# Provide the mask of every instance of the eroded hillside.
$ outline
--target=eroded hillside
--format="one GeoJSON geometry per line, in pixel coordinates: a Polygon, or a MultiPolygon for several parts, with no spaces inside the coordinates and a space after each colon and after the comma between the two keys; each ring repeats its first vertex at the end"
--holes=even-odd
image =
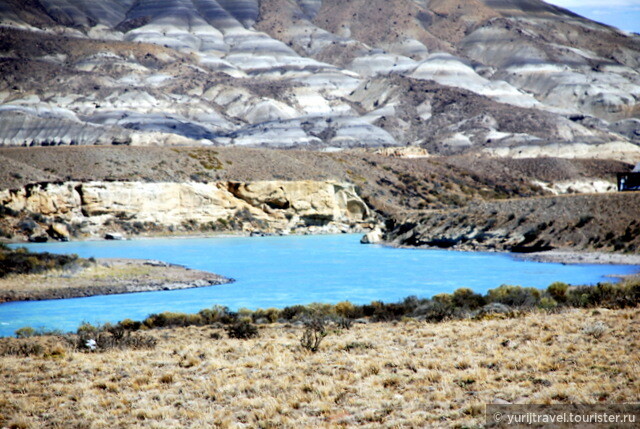
{"type": "Polygon", "coordinates": [[[84,0],[35,0],[27,3],[10,0],[0,6],[0,145],[83,145],[106,144],[157,145],[210,145],[316,149],[415,145],[437,154],[480,152],[490,156],[527,157],[549,156],[616,159],[639,162],[640,39],[536,0],[500,1],[391,1],[279,0],[134,2],[107,0],[98,4],[84,0]]]}

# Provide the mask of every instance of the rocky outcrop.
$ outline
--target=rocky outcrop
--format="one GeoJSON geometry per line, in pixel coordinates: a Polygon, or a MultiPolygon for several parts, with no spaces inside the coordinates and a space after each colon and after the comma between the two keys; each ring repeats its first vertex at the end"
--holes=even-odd
{"type": "Polygon", "coordinates": [[[371,231],[367,233],[361,238],[360,242],[363,244],[374,244],[381,243],[383,240],[383,234],[380,228],[376,227],[371,231]]]}
{"type": "Polygon", "coordinates": [[[345,231],[372,221],[372,215],[368,207],[357,194],[354,185],[330,181],[259,181],[255,182],[175,183],[107,182],[75,182],[34,184],[18,190],[7,190],[0,192],[0,202],[5,212],[13,214],[14,228],[19,231],[19,220],[27,215],[49,224],[48,231],[51,238],[64,240],[69,238],[71,230],[81,236],[103,236],[105,231],[133,233],[154,230],[186,231],[237,230],[246,232],[285,233],[315,228],[313,232],[330,231],[345,231]]]}
{"type": "Polygon", "coordinates": [[[430,212],[414,218],[401,220],[385,237],[393,244],[404,246],[424,246],[465,250],[491,250],[529,253],[555,249],[589,250],[627,252],[638,252],[640,248],[640,223],[637,219],[637,214],[640,210],[640,193],[616,193],[610,194],[573,195],[480,203],[458,210],[430,212]]]}

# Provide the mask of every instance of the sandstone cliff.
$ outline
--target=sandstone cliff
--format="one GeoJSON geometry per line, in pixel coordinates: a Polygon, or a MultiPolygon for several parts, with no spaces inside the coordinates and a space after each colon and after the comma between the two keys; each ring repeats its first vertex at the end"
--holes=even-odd
{"type": "Polygon", "coordinates": [[[69,239],[68,234],[81,237],[101,236],[108,232],[135,234],[145,232],[234,231],[270,233],[309,232],[344,232],[372,221],[372,214],[367,206],[358,195],[353,184],[330,181],[267,181],[247,182],[179,183],[105,182],[96,181],[87,183],[71,182],[34,184],[15,190],[0,191],[0,204],[6,217],[18,233],[33,240],[44,240],[48,238],[69,239]]]}

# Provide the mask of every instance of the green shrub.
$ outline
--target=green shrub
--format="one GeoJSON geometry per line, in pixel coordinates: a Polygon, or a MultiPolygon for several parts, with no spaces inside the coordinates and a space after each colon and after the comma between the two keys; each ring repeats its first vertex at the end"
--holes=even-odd
{"type": "Polygon", "coordinates": [[[331,304],[315,302],[307,305],[308,314],[314,315],[315,317],[326,316],[331,316],[334,312],[334,306],[331,304]]]}
{"type": "Polygon", "coordinates": [[[496,289],[489,290],[487,298],[489,302],[496,302],[515,307],[533,307],[539,304],[541,294],[539,290],[534,288],[509,285],[502,285],[496,289]]]}
{"type": "Polygon", "coordinates": [[[133,331],[139,330],[141,328],[142,324],[141,322],[132,320],[132,319],[127,318],[119,322],[118,325],[122,327],[124,330],[133,331]]]}
{"type": "Polygon", "coordinates": [[[245,320],[241,320],[226,327],[225,330],[229,338],[242,339],[248,339],[258,337],[259,333],[257,327],[251,323],[245,320]]]}
{"type": "Polygon", "coordinates": [[[542,297],[538,305],[541,308],[546,310],[550,310],[555,308],[558,306],[558,302],[552,298],[550,297],[542,297]]]}
{"type": "Polygon", "coordinates": [[[227,324],[235,322],[238,318],[238,314],[230,311],[228,307],[219,305],[215,305],[210,309],[206,309],[202,310],[198,313],[201,318],[203,323],[206,324],[220,323],[227,324]]]}
{"type": "Polygon", "coordinates": [[[205,324],[203,318],[200,314],[192,314],[167,312],[157,314],[153,314],[147,317],[142,323],[149,328],[185,327],[186,326],[200,326],[205,324]]]}
{"type": "Polygon", "coordinates": [[[66,339],[69,344],[77,350],[84,351],[100,352],[114,348],[125,349],[123,348],[144,349],[154,348],[157,343],[155,339],[149,336],[132,334],[132,331],[125,329],[121,323],[115,325],[107,324],[101,326],[97,326],[84,322],[78,327],[76,335],[67,336],[66,339]]]}
{"type": "Polygon", "coordinates": [[[452,304],[450,300],[444,299],[443,295],[451,296],[447,294],[442,294],[438,299],[432,299],[425,302],[414,311],[412,316],[424,318],[425,321],[430,322],[441,322],[452,318],[455,312],[452,304]]]}
{"type": "Polygon", "coordinates": [[[351,302],[347,301],[343,301],[336,304],[334,308],[335,313],[339,316],[345,318],[356,318],[357,311],[355,306],[351,302]]]}
{"type": "Polygon", "coordinates": [[[439,293],[441,294],[434,295],[431,299],[432,301],[440,303],[445,305],[452,306],[453,304],[453,298],[451,294],[443,293],[439,293]]]}
{"type": "Polygon", "coordinates": [[[281,310],[281,317],[286,320],[294,320],[302,318],[308,314],[308,310],[305,306],[301,305],[296,305],[292,306],[288,306],[281,310]]]}
{"type": "Polygon", "coordinates": [[[27,338],[32,337],[36,335],[36,330],[31,327],[22,327],[15,331],[16,338],[27,338]]]}
{"type": "Polygon", "coordinates": [[[561,282],[555,282],[548,286],[547,291],[550,296],[558,303],[565,303],[567,300],[567,293],[569,286],[568,284],[561,282]]]}
{"type": "Polygon", "coordinates": [[[629,306],[637,306],[640,302],[640,280],[635,279],[627,282],[625,286],[627,299],[629,306]]]}
{"type": "Polygon", "coordinates": [[[0,248],[0,278],[12,274],[24,274],[39,273],[54,269],[61,269],[78,260],[78,256],[74,254],[66,255],[58,255],[45,252],[43,253],[34,253],[30,252],[24,248],[20,248],[13,250],[5,246],[6,247],[0,248]]]}
{"type": "Polygon", "coordinates": [[[610,308],[621,308],[637,306],[640,302],[640,281],[633,279],[624,282],[615,284],[609,283],[600,283],[595,286],[580,286],[570,288],[567,293],[567,303],[572,306],[586,308],[600,306],[610,308]]]}
{"type": "Polygon", "coordinates": [[[475,293],[470,289],[466,288],[461,288],[456,290],[453,294],[452,299],[452,303],[455,308],[471,310],[474,310],[481,307],[486,303],[484,298],[482,295],[475,293]]]}
{"type": "Polygon", "coordinates": [[[91,335],[96,334],[100,331],[100,327],[96,326],[93,325],[87,322],[83,322],[77,329],[76,333],[79,335],[91,335]]]}
{"type": "Polygon", "coordinates": [[[257,322],[258,320],[263,319],[267,320],[269,323],[273,323],[277,322],[280,317],[281,311],[275,308],[269,308],[267,309],[259,309],[252,313],[252,318],[253,322],[257,322]]]}

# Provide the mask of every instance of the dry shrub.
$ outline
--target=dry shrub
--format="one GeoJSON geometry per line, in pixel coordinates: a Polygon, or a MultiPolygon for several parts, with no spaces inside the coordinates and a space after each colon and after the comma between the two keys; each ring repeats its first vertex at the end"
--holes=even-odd
{"type": "Polygon", "coordinates": [[[319,318],[314,318],[305,323],[305,330],[302,337],[300,341],[301,345],[303,348],[312,352],[317,352],[322,341],[326,337],[327,333],[325,329],[325,323],[323,319],[318,317],[319,318]]]}
{"type": "Polygon", "coordinates": [[[84,322],[78,329],[76,335],[70,335],[66,337],[67,341],[75,350],[82,351],[105,351],[111,349],[152,349],[156,347],[157,342],[155,338],[147,335],[134,333],[123,326],[119,324],[114,326],[109,324],[102,326],[95,326],[84,322]]]}
{"type": "Polygon", "coordinates": [[[39,336],[41,337],[19,338],[0,338],[0,356],[13,356],[28,357],[33,356],[37,357],[54,358],[63,357],[67,350],[64,341],[61,337],[49,337],[39,336]]]}
{"type": "Polygon", "coordinates": [[[251,323],[245,320],[242,320],[226,327],[225,329],[229,338],[242,339],[248,339],[258,337],[259,333],[257,327],[251,323]]]}

